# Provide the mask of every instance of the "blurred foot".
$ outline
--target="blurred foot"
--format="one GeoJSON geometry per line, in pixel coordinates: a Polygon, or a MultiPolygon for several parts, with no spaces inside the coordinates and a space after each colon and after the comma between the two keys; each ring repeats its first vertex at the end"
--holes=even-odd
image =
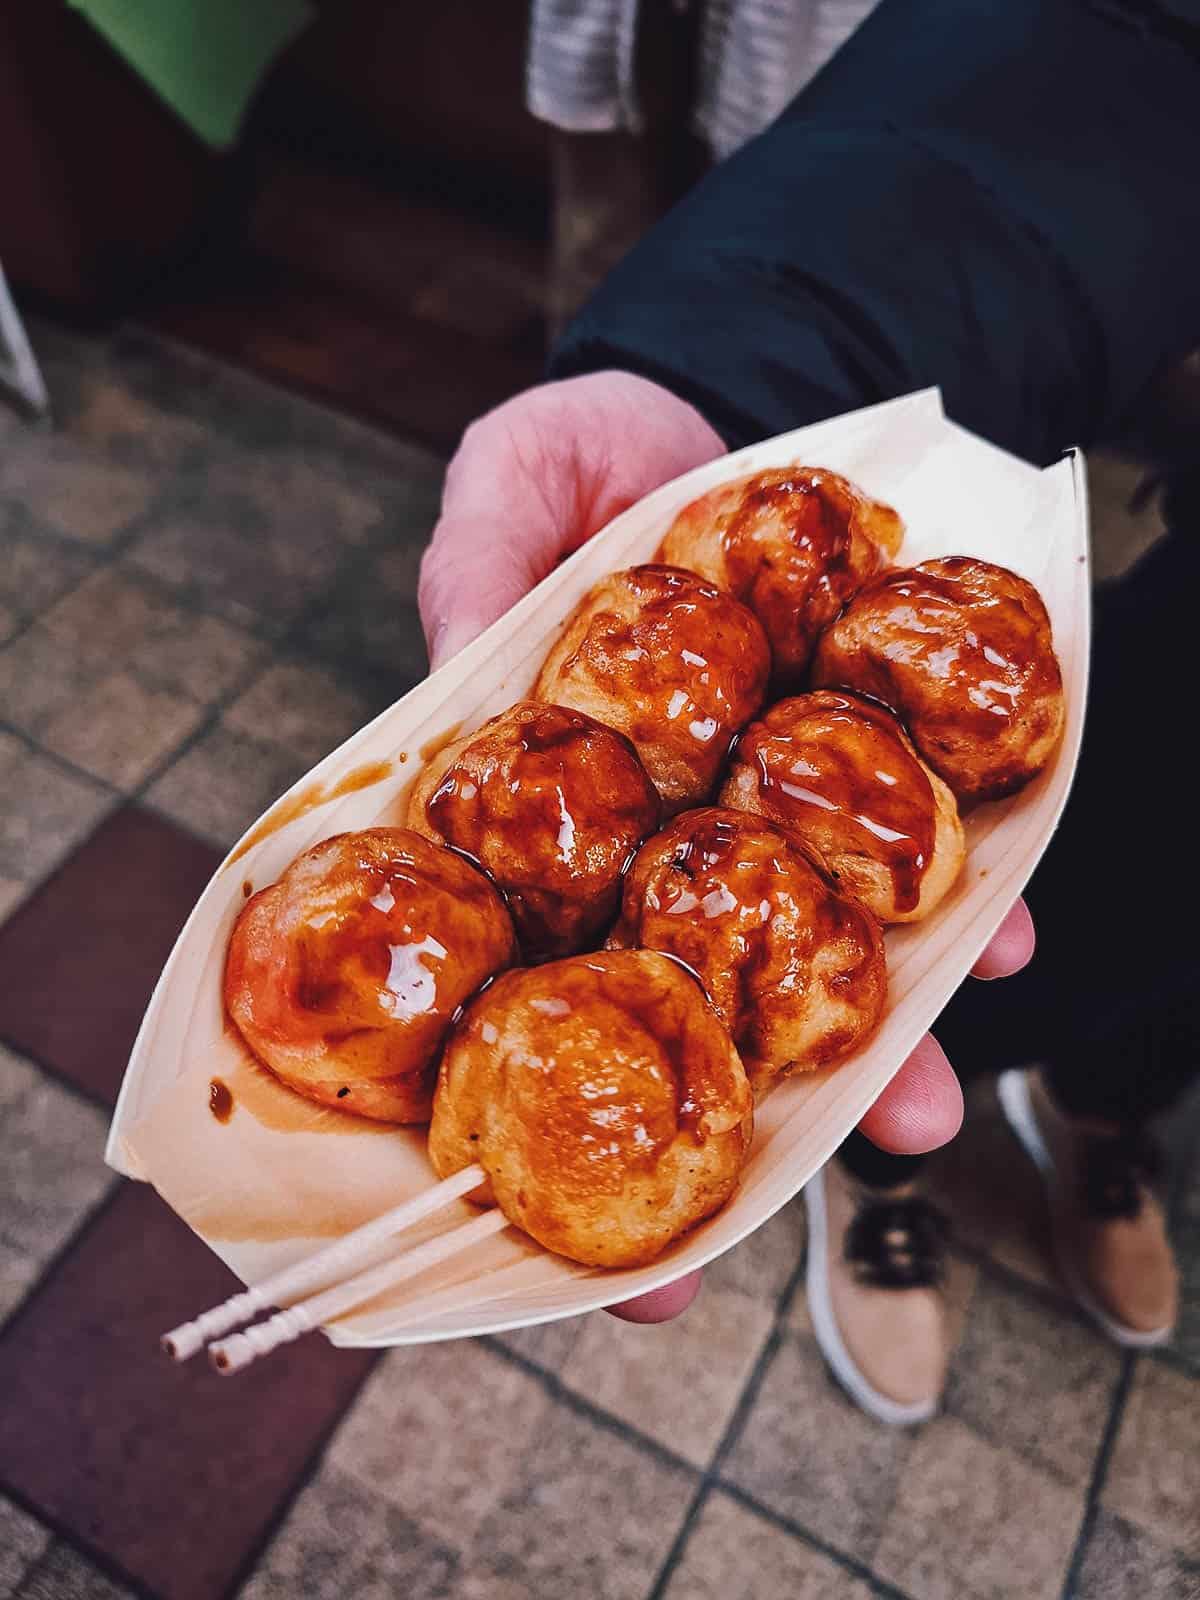
{"type": "Polygon", "coordinates": [[[923,1422],[937,1411],[949,1357],[946,1309],[940,1286],[947,1229],[945,1219],[911,1186],[887,1191],[871,1190],[855,1182],[836,1158],[811,1179],[805,1190],[809,1227],[806,1287],[816,1339],[836,1379],[858,1405],[877,1420],[897,1426],[923,1422]]]}
{"type": "Polygon", "coordinates": [[[1178,1305],[1178,1272],[1167,1233],[1165,1213],[1153,1186],[1161,1166],[1161,1156],[1145,1131],[1121,1130],[1068,1118],[1055,1105],[1038,1070],[1005,1072],[998,1084],[999,1100],[1012,1130],[1041,1173],[1047,1189],[1055,1254],[1063,1281],[1075,1300],[1113,1340],[1125,1347],[1146,1347],[1165,1343],[1173,1331],[1178,1305]]]}

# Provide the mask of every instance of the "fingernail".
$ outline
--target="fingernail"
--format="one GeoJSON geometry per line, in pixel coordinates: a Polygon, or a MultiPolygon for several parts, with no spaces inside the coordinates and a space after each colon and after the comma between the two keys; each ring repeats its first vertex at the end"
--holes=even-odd
{"type": "Polygon", "coordinates": [[[434,623],[428,636],[427,647],[431,670],[436,670],[442,663],[442,646],[448,627],[448,619],[442,618],[434,623]]]}

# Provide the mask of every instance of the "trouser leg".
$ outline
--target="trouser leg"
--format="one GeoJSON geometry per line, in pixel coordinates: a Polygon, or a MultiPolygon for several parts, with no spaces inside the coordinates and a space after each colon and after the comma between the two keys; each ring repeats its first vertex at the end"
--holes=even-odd
{"type": "MultiPolygon", "coordinates": [[[[1134,1126],[1169,1109],[1200,1074],[1200,951],[1194,922],[1200,891],[1196,781],[1195,602],[1200,589],[1200,474],[1175,486],[1166,508],[1172,532],[1128,576],[1099,596],[1086,736],[1076,780],[1064,819],[1026,893],[1039,935],[1035,959],[1022,974],[990,984],[968,979],[933,1029],[962,1077],[969,1079],[1029,1061],[1042,1061],[1055,1099],[1070,1115],[1134,1126]]],[[[912,1180],[921,1158],[876,1156],[858,1134],[840,1152],[851,1171],[881,1188],[912,1180]]]]}
{"type": "MultiPolygon", "coordinates": [[[[1200,564],[1200,515],[1191,526],[1180,526],[1100,599],[1085,742],[1074,789],[1063,822],[1027,892],[1038,933],[1038,951],[1027,971],[995,984],[967,983],[951,1003],[935,1030],[957,1066],[968,1074],[997,1071],[1027,1060],[1043,1061],[1054,1095],[1071,1114],[1132,1125],[1163,1112],[1194,1082],[1200,1067],[1200,961],[1194,921],[1200,878],[1200,855],[1196,850],[1194,644],[1200,564]]],[[[1174,519],[1186,515],[1186,496],[1171,510],[1174,519]]]]}

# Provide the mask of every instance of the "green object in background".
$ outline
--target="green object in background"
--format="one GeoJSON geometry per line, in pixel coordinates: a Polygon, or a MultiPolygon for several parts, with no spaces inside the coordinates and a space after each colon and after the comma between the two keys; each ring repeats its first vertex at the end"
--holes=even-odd
{"type": "Polygon", "coordinates": [[[314,11],[308,0],[67,0],[72,8],[80,12],[197,136],[219,151],[235,143],[244,113],[269,64],[309,21],[314,11]]]}

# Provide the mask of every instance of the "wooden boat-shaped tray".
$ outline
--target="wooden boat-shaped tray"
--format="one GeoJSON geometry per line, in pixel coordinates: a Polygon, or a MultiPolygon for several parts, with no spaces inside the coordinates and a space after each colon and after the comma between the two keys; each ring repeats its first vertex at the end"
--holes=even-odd
{"type": "MultiPolygon", "coordinates": [[[[947,421],[933,389],[786,434],[714,461],[662,487],[620,515],[475,642],[315,767],[248,832],[220,866],[179,937],[146,1012],[114,1115],[106,1159],[128,1177],[148,1181],[246,1284],[254,1283],[434,1183],[422,1130],[373,1125],[307,1104],[253,1065],[225,1021],[220,982],[227,940],[245,895],[274,881],[300,851],[337,832],[403,821],[405,796],[422,762],[456,730],[468,731],[528,692],[547,650],[582,595],[604,574],[652,557],[677,509],[710,487],[746,472],[796,462],[833,468],[899,509],[908,529],[897,561],[906,565],[939,555],[970,554],[1005,564],[1036,584],[1049,608],[1068,701],[1065,739],[1048,769],[1017,798],[981,807],[967,821],[969,860],[958,885],[928,920],[887,931],[890,997],[884,1022],[868,1048],[835,1072],[788,1080],[764,1103],[739,1189],[726,1206],[645,1268],[593,1270],[552,1255],[512,1228],[405,1283],[325,1330],[338,1345],[396,1345],[496,1331],[586,1312],[659,1286],[729,1249],[795,1196],[872,1103],[961,981],[1030,876],[1061,814],[1077,757],[1085,702],[1090,616],[1086,491],[1082,459],[1077,453],[1040,472],[947,421]]],[[[432,1236],[476,1213],[460,1201],[405,1240],[432,1236]]]]}

